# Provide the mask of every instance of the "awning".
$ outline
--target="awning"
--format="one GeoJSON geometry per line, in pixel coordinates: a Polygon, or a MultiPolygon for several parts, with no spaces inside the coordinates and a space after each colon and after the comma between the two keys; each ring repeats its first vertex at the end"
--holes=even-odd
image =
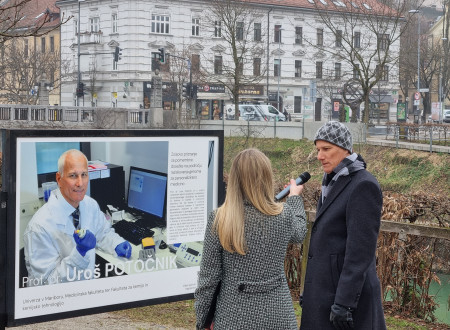
{"type": "Polygon", "coordinates": [[[254,95],[240,95],[239,99],[240,101],[247,100],[267,100],[267,96],[263,95],[262,96],[254,95]]]}
{"type": "Polygon", "coordinates": [[[197,93],[197,99],[208,100],[229,100],[232,98],[226,93],[197,93]]]}
{"type": "Polygon", "coordinates": [[[394,103],[394,100],[391,95],[377,95],[374,94],[370,95],[370,102],[373,103],[394,103]]]}

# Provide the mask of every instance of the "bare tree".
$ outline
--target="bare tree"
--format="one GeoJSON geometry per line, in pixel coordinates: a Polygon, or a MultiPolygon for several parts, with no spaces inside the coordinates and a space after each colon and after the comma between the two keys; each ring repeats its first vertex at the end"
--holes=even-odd
{"type": "Polygon", "coordinates": [[[261,43],[263,36],[263,28],[259,24],[259,30],[255,31],[255,23],[260,24],[254,20],[260,13],[246,1],[234,0],[212,0],[206,16],[207,25],[214,36],[222,38],[223,42],[217,43],[214,49],[216,55],[212,61],[211,58],[205,58],[211,69],[204,70],[207,75],[209,80],[224,85],[231,93],[235,107],[235,119],[239,119],[239,91],[242,86],[259,82],[264,77],[265,69],[261,61],[258,66],[259,72],[252,72],[255,74],[249,75],[245,75],[245,66],[250,64],[254,65],[255,54],[262,55],[265,53],[261,43]]]}
{"type": "Polygon", "coordinates": [[[2,62],[0,66],[0,78],[2,82],[2,88],[3,93],[2,98],[8,103],[35,104],[38,102],[40,89],[35,86],[39,86],[41,81],[46,80],[51,88],[59,88],[60,82],[60,75],[54,74],[60,72],[60,56],[58,51],[50,52],[41,52],[33,49],[29,50],[24,47],[24,38],[16,38],[14,43],[10,42],[1,46],[2,56],[2,62]]]}
{"type": "Polygon", "coordinates": [[[359,82],[365,110],[363,116],[363,122],[368,123],[369,119],[370,92],[377,82],[383,79],[386,74],[392,73],[396,74],[399,56],[399,39],[412,17],[404,14],[409,8],[409,2],[405,0],[393,1],[368,1],[354,0],[350,2],[344,1],[333,1],[334,4],[322,5],[323,2],[315,1],[316,13],[331,35],[331,38],[323,38],[323,43],[311,39],[305,41],[323,53],[328,53],[329,57],[334,58],[345,64],[354,72],[354,76],[359,82]]]}
{"type": "Polygon", "coordinates": [[[70,17],[68,19],[60,18],[59,10],[55,7],[53,12],[48,8],[40,15],[36,17],[33,15],[26,15],[28,10],[32,5],[36,5],[36,1],[30,0],[11,0],[9,1],[3,1],[0,5],[0,44],[4,44],[8,40],[20,37],[35,36],[41,36],[53,30],[58,29],[60,25],[65,23],[70,17]],[[58,19],[59,21],[55,24],[58,19]]]}

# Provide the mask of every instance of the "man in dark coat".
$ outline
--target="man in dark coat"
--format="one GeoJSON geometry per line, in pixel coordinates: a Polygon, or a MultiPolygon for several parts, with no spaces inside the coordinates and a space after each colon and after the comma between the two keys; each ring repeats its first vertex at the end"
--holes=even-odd
{"type": "Polygon", "coordinates": [[[382,204],[382,194],[377,180],[365,169],[366,165],[361,156],[352,152],[352,137],[346,126],[338,122],[331,121],[322,126],[317,132],[314,141],[318,153],[317,158],[321,162],[324,172],[321,195],[318,203],[316,219],[312,227],[304,291],[301,298],[302,311],[301,330],[311,329],[386,329],[381,299],[380,283],[376,271],[376,260],[375,255],[380,223],[382,204]]]}

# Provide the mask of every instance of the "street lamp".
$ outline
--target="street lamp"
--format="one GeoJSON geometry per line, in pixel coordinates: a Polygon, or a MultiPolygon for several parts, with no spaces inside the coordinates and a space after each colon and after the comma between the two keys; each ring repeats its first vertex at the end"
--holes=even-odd
{"type": "Polygon", "coordinates": [[[277,110],[280,111],[280,85],[281,67],[281,50],[280,45],[281,47],[282,28],[279,28],[278,31],[279,36],[278,37],[278,77],[277,96],[277,110]]]}
{"type": "MultiPolygon", "coordinates": [[[[440,62],[439,79],[439,108],[440,106],[439,113],[439,119],[438,117],[439,123],[442,123],[443,107],[443,100],[442,93],[443,95],[442,76],[442,59],[443,55],[441,50],[440,62]]],[[[442,44],[443,48],[444,46],[444,44],[447,40],[446,36],[441,38],[442,44]]]]}
{"type": "MultiPolygon", "coordinates": [[[[420,19],[418,15],[418,40],[417,59],[417,90],[419,93],[420,96],[420,19]]],[[[416,9],[414,10],[409,10],[409,13],[412,14],[416,14],[420,13],[420,10],[416,9]]],[[[417,113],[419,113],[420,107],[420,100],[419,98],[419,103],[417,106],[417,113]]]]}
{"type": "Polygon", "coordinates": [[[77,31],[77,37],[78,49],[77,53],[78,67],[77,81],[76,92],[76,105],[79,106],[79,95],[78,90],[80,87],[81,80],[80,61],[80,28],[81,14],[80,3],[86,1],[84,0],[78,0],[78,19],[77,26],[78,24],[77,31]]]}

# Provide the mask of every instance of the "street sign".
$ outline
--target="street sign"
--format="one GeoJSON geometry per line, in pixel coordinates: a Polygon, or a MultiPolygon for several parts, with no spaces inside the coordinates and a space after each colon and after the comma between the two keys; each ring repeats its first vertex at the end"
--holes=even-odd
{"type": "Polygon", "coordinates": [[[414,105],[416,106],[420,105],[420,100],[414,100],[414,105]]]}
{"type": "Polygon", "coordinates": [[[420,92],[415,92],[414,97],[415,100],[420,100],[420,92]]]}
{"type": "Polygon", "coordinates": [[[426,92],[429,92],[429,88],[422,88],[418,90],[421,92],[424,93],[426,92]]]}

